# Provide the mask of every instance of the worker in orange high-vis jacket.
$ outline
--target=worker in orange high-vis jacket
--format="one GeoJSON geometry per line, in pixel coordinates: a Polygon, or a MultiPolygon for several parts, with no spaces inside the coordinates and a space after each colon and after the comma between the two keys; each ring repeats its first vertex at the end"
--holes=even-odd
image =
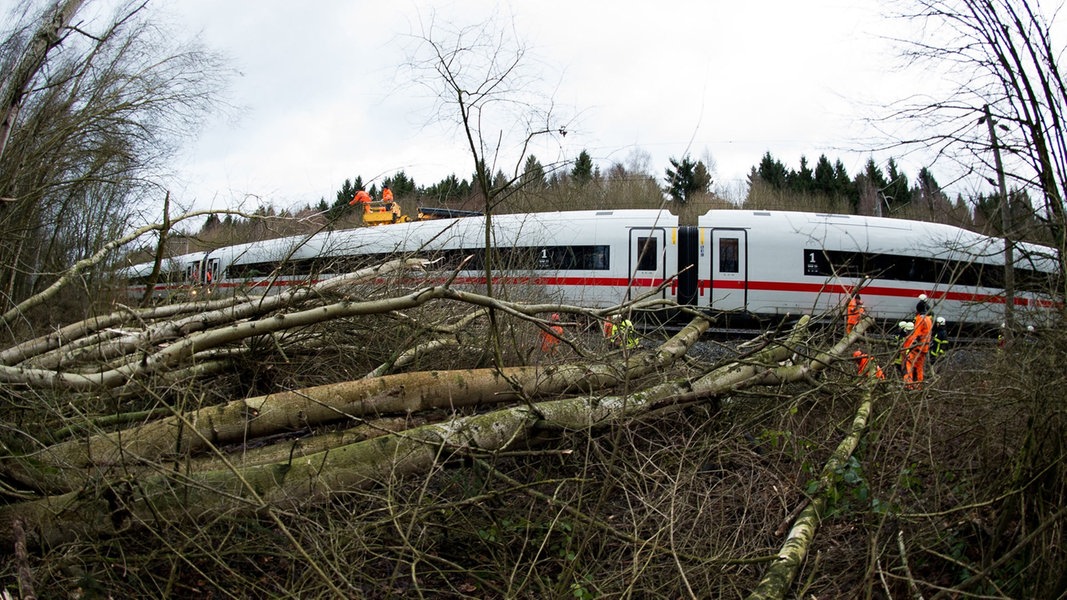
{"type": "Polygon", "coordinates": [[[564,332],[563,328],[560,324],[560,315],[555,313],[550,316],[551,325],[549,326],[548,331],[542,330],[540,333],[542,353],[546,355],[552,355],[556,354],[560,340],[564,332]]]}
{"type": "Polygon", "coordinates": [[[908,352],[904,345],[904,343],[914,329],[914,322],[903,320],[899,322],[894,334],[893,338],[896,351],[892,363],[895,375],[903,377],[905,370],[905,364],[908,352]]]}
{"type": "Polygon", "coordinates": [[[904,380],[906,389],[919,389],[924,379],[924,366],[926,358],[929,352],[933,325],[932,319],[927,313],[927,306],[921,299],[917,306],[917,312],[914,323],[914,328],[909,336],[905,339],[904,346],[906,352],[904,380]]]}
{"type": "Polygon", "coordinates": [[[856,363],[859,376],[873,377],[880,379],[885,379],[884,371],[875,363],[874,363],[869,355],[860,350],[856,350],[852,355],[856,363]]]}
{"type": "Polygon", "coordinates": [[[357,204],[363,204],[364,208],[372,202],[372,198],[369,193],[361,189],[360,189],[349,203],[350,206],[353,206],[357,204]]]}
{"type": "Polygon", "coordinates": [[[355,192],[355,196],[352,196],[352,200],[348,201],[348,206],[354,206],[357,204],[362,204],[365,209],[374,199],[370,198],[370,194],[363,190],[355,192]]]}
{"type": "Polygon", "coordinates": [[[385,205],[386,210],[392,212],[394,222],[398,221],[401,216],[401,209],[398,203],[394,202],[394,194],[388,185],[383,185],[382,192],[382,201],[385,205]]]}
{"type": "Polygon", "coordinates": [[[846,311],[846,334],[849,334],[861,320],[865,313],[865,308],[862,301],[861,296],[857,293],[849,300],[846,311]]]}

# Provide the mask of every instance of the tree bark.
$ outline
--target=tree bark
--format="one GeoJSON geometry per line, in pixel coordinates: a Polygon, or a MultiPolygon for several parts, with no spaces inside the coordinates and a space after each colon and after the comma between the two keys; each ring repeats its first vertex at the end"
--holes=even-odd
{"type": "MultiPolygon", "coordinates": [[[[514,315],[532,315],[540,312],[566,310],[578,313],[590,312],[579,307],[562,307],[558,304],[540,305],[523,305],[453,289],[447,284],[424,288],[403,296],[356,303],[348,299],[291,313],[278,313],[268,316],[265,306],[281,310],[295,299],[275,300],[273,296],[264,297],[215,314],[194,316],[178,323],[169,322],[107,343],[112,347],[97,350],[104,356],[126,356],[125,363],[92,372],[71,372],[15,366],[0,365],[0,382],[18,384],[41,388],[56,388],[77,391],[94,391],[121,386],[138,377],[176,368],[187,362],[198,353],[219,348],[253,337],[349,317],[405,310],[439,300],[457,301],[485,308],[493,307],[514,315]],[[155,348],[160,341],[177,339],[179,335],[183,337],[161,349],[155,348]],[[263,318],[240,321],[254,316],[263,318]]],[[[406,261],[395,261],[366,270],[332,278],[317,285],[316,292],[332,291],[372,272],[378,276],[390,270],[421,265],[424,261],[414,259],[406,261]]],[[[653,299],[628,306],[640,308],[660,305],[665,301],[653,299]]],[[[74,275],[69,273],[60,280],[65,281],[74,275]]],[[[48,289],[58,289],[59,282],[48,289]]],[[[14,315],[17,308],[7,314],[14,315]]]]}
{"type": "MultiPolygon", "coordinates": [[[[100,488],[94,493],[92,485],[76,492],[0,507],[0,525],[9,525],[15,517],[37,524],[34,541],[51,544],[78,535],[95,536],[128,526],[160,520],[196,519],[223,510],[295,509],[307,503],[321,502],[337,491],[384,485],[396,478],[431,470],[449,459],[473,452],[491,452],[527,442],[546,429],[586,430],[624,421],[652,411],[675,407],[766,382],[779,383],[805,371],[778,365],[793,356],[809,319],[803,318],[786,344],[775,344],[748,359],[723,366],[693,382],[683,381],[670,382],[622,396],[593,395],[525,405],[425,426],[281,462],[178,475],[162,473],[100,488]],[[787,372],[765,376],[781,368],[787,372]]],[[[866,328],[866,320],[848,337],[830,351],[836,355],[866,328]]],[[[0,527],[0,541],[6,549],[11,547],[9,527],[0,527]]],[[[829,364],[813,359],[807,366],[817,371],[829,364]]]]}
{"type": "Polygon", "coordinates": [[[350,419],[375,418],[384,415],[408,414],[435,408],[457,408],[498,404],[563,393],[570,390],[587,391],[609,387],[643,376],[674,363],[708,329],[709,321],[697,318],[653,352],[631,355],[623,365],[574,364],[549,367],[525,367],[408,373],[340,383],[262,396],[205,408],[122,431],[61,443],[34,453],[34,457],[11,457],[0,462],[1,472],[28,485],[54,493],[81,487],[94,471],[143,462],[151,464],[177,456],[204,452],[211,448],[350,419]]]}
{"type": "Polygon", "coordinates": [[[873,386],[868,386],[860,403],[848,434],[838,446],[825,465],[819,479],[819,491],[799,514],[778,554],[778,558],[771,564],[754,590],[747,596],[747,600],[779,600],[785,597],[807,553],[827,504],[827,490],[836,485],[837,473],[846,463],[862,437],[871,411],[873,386]]]}
{"type": "Polygon", "coordinates": [[[44,65],[49,51],[63,41],[61,33],[68,25],[85,0],[67,0],[60,5],[57,4],[51,17],[39,28],[8,81],[8,85],[3,91],[0,119],[0,157],[2,157],[23,100],[34,78],[44,65]]]}

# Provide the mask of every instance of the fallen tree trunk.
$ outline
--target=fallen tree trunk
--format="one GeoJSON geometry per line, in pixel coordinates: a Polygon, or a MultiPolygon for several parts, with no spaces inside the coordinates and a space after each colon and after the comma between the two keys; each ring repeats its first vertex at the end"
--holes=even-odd
{"type": "Polygon", "coordinates": [[[153,464],[170,458],[203,452],[221,446],[348,419],[374,418],[382,415],[411,413],[436,408],[456,408],[497,404],[563,393],[572,390],[589,391],[611,387],[667,366],[685,354],[710,324],[705,318],[698,317],[655,351],[631,355],[623,365],[603,364],[571,364],[549,367],[526,367],[409,373],[339,383],[257,397],[205,408],[116,432],[61,443],[36,452],[33,456],[4,458],[0,468],[7,477],[49,494],[79,488],[97,471],[143,463],[153,464]]]}
{"type": "Polygon", "coordinates": [[[370,379],[383,376],[391,371],[408,365],[415,361],[419,355],[450,346],[458,346],[460,342],[457,332],[469,326],[471,322],[488,314],[487,309],[481,309],[463,317],[459,322],[438,332],[444,334],[443,336],[421,343],[396,355],[389,361],[380,365],[366,375],[363,379],[370,379]]]}
{"type": "MultiPolygon", "coordinates": [[[[227,326],[203,330],[203,323],[195,319],[182,331],[174,331],[172,324],[164,325],[167,335],[197,331],[159,349],[147,343],[157,338],[136,335],[109,343],[117,344],[127,353],[120,353],[126,363],[95,372],[68,372],[19,366],[0,365],[0,382],[42,388],[55,388],[73,391],[94,391],[122,386],[134,378],[182,366],[199,353],[263,335],[350,317],[399,311],[425,305],[436,300],[456,301],[482,307],[496,308],[515,315],[531,315],[539,312],[568,310],[579,313],[590,312],[579,307],[563,307],[557,304],[535,305],[519,305],[479,294],[455,290],[447,284],[421,288],[403,296],[360,302],[355,302],[348,299],[291,313],[279,313],[259,319],[233,322],[227,326]]],[[[660,307],[671,303],[661,299],[649,299],[626,305],[632,308],[660,307]]],[[[322,285],[338,286],[349,279],[349,274],[325,281],[322,285]]],[[[266,303],[268,299],[260,299],[253,304],[266,303]]],[[[610,310],[622,310],[615,306],[610,310]]]]}
{"type": "MultiPolygon", "coordinates": [[[[82,491],[0,507],[0,524],[9,525],[16,517],[37,525],[33,540],[39,543],[57,542],[75,535],[95,536],[128,526],[161,520],[196,519],[219,511],[288,509],[325,500],[334,492],[385,484],[398,477],[428,471],[455,456],[475,452],[491,452],[531,440],[539,432],[549,429],[577,431],[618,423],[664,407],[702,400],[766,381],[779,383],[783,376],[765,377],[780,367],[778,363],[793,356],[808,321],[804,317],[787,343],[772,345],[746,361],[728,364],[693,382],[683,381],[668,383],[622,396],[583,396],[514,407],[490,413],[459,418],[332,449],[285,462],[197,473],[161,474],[103,488],[93,495],[82,491]]],[[[6,549],[11,547],[9,526],[0,530],[0,541],[6,549]]],[[[859,326],[853,335],[836,345],[837,355],[863,329],[859,326]]]]}
{"type": "MultiPolygon", "coordinates": [[[[109,242],[89,257],[79,260],[65,271],[56,281],[46,288],[3,313],[0,317],[0,326],[8,326],[31,308],[43,305],[54,298],[65,286],[77,280],[81,273],[105,261],[113,251],[139,238],[149,232],[164,229],[164,224],[151,224],[140,228],[121,238],[109,242]]],[[[171,224],[184,220],[207,215],[216,215],[226,213],[247,216],[237,211],[221,210],[188,212],[172,220],[171,224]]]]}
{"type": "Polygon", "coordinates": [[[775,560],[769,567],[755,589],[747,596],[747,600],[779,600],[785,597],[808,551],[828,502],[828,491],[837,484],[840,472],[861,440],[871,411],[873,385],[868,385],[855,415],[849,433],[841,442],[826,463],[820,474],[818,491],[797,517],[775,560]]]}
{"type": "MultiPolygon", "coordinates": [[[[97,334],[110,328],[116,328],[130,322],[141,323],[164,319],[173,319],[184,315],[219,309],[234,304],[234,298],[206,302],[192,302],[155,307],[134,309],[126,307],[106,315],[96,316],[67,325],[55,331],[24,342],[0,352],[0,364],[11,366],[22,364],[36,368],[52,368],[56,361],[48,355],[61,348],[63,352],[70,344],[97,334]]],[[[137,332],[119,331],[115,335],[129,335],[137,332]]]]}
{"type": "MultiPolygon", "coordinates": [[[[78,348],[70,354],[63,345],[52,352],[60,354],[49,360],[42,356],[30,364],[46,365],[42,367],[26,365],[0,368],[0,381],[38,386],[48,384],[79,390],[120,385],[136,374],[153,372],[161,367],[173,367],[197,352],[254,336],[340,317],[387,311],[391,308],[377,309],[378,302],[397,303],[411,302],[411,295],[380,301],[354,303],[347,301],[288,314],[281,313],[259,320],[250,320],[290,306],[301,300],[335,287],[351,284],[410,267],[421,267],[423,260],[398,260],[329,279],[309,288],[241,301],[236,299],[200,304],[202,308],[215,307],[210,310],[202,310],[176,320],[168,316],[166,321],[147,327],[143,330],[114,335],[89,348],[78,348]],[[138,352],[123,366],[99,372],[63,372],[56,370],[63,362],[77,362],[87,354],[104,361],[126,356],[138,352]],[[174,341],[157,352],[159,344],[174,341]],[[336,314],[351,309],[351,314],[336,314]]],[[[150,315],[153,309],[141,309],[142,320],[150,315]]],[[[170,311],[164,310],[162,314],[169,315],[170,311]]]]}

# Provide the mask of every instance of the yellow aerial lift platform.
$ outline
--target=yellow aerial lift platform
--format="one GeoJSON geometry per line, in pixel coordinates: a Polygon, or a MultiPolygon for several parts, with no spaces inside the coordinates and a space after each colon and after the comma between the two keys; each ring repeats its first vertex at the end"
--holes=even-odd
{"type": "Polygon", "coordinates": [[[374,225],[389,224],[407,222],[410,220],[407,216],[401,214],[401,209],[399,204],[395,202],[372,201],[374,202],[364,203],[363,222],[367,225],[374,225]]]}
{"type": "MultiPolygon", "coordinates": [[[[364,204],[363,223],[370,226],[409,222],[410,218],[402,213],[400,205],[395,202],[372,201],[364,204]]],[[[456,218],[483,215],[479,212],[442,208],[419,207],[417,220],[421,221],[448,218],[456,218]]]]}

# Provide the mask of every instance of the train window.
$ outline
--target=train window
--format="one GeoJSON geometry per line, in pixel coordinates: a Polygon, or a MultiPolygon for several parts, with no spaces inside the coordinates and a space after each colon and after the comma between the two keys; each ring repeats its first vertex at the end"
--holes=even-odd
{"type": "MultiPolygon", "coordinates": [[[[973,261],[956,261],[912,256],[810,249],[804,249],[804,274],[809,276],[832,277],[856,277],[867,276],[878,279],[921,282],[935,284],[997,288],[1002,288],[1004,283],[1002,267],[973,261]]],[[[1016,289],[1023,291],[1043,292],[1049,290],[1048,284],[1054,280],[1054,276],[1034,269],[1015,268],[1016,289]]]]}
{"type": "MultiPolygon", "coordinates": [[[[606,270],[610,268],[610,247],[606,245],[588,246],[571,246],[494,248],[493,259],[495,268],[507,270],[606,270]]],[[[473,249],[455,249],[436,252],[427,257],[435,260],[434,268],[449,270],[457,268],[463,259],[471,258],[464,266],[464,270],[484,270],[484,251],[480,248],[473,249]]]]}
{"type": "MultiPolygon", "coordinates": [[[[573,246],[494,248],[493,257],[494,268],[506,270],[610,270],[610,245],[573,246]]],[[[272,276],[315,276],[325,273],[336,274],[347,273],[406,256],[400,253],[379,253],[366,255],[337,257],[319,257],[289,261],[281,263],[270,261],[229,265],[224,276],[229,279],[248,279],[272,276]]],[[[462,264],[465,271],[482,271],[485,267],[485,251],[480,248],[459,248],[409,254],[408,257],[417,256],[433,261],[428,268],[447,271],[455,270],[462,264]]],[[[652,239],[648,245],[652,252],[646,260],[650,260],[654,270],[656,262],[656,241],[652,239]]]]}
{"type": "Polygon", "coordinates": [[[243,279],[259,277],[263,277],[269,274],[276,267],[271,263],[251,263],[247,264],[233,264],[228,267],[226,273],[227,278],[234,279],[243,279]]]}
{"type": "Polygon", "coordinates": [[[599,245],[595,246],[561,246],[541,248],[537,265],[537,269],[568,270],[607,270],[609,266],[610,247],[606,245],[599,245]]]}
{"type": "Polygon", "coordinates": [[[592,252],[588,254],[589,264],[588,268],[591,270],[608,270],[610,267],[610,247],[606,245],[594,246],[592,252]]]}
{"type": "Polygon", "coordinates": [[[739,238],[720,238],[719,243],[719,273],[739,273],[739,238]]]}
{"type": "MultiPolygon", "coordinates": [[[[165,268],[160,270],[157,275],[155,283],[159,284],[174,283],[179,284],[184,281],[185,275],[182,270],[168,269],[165,268]]],[[[131,278],[129,282],[132,285],[147,285],[152,278],[151,272],[131,278]]]]}
{"type": "Polygon", "coordinates": [[[638,237],[637,242],[639,253],[636,270],[641,271],[653,271],[657,270],[658,258],[658,242],[657,238],[651,237],[638,237]]]}
{"type": "MultiPolygon", "coordinates": [[[[455,271],[466,257],[474,255],[476,251],[460,249],[451,249],[428,252],[425,252],[412,255],[432,261],[427,268],[445,271],[455,271]]],[[[473,269],[474,258],[463,267],[466,269],[473,269]]],[[[480,254],[477,259],[477,264],[482,263],[480,254]]]]}

